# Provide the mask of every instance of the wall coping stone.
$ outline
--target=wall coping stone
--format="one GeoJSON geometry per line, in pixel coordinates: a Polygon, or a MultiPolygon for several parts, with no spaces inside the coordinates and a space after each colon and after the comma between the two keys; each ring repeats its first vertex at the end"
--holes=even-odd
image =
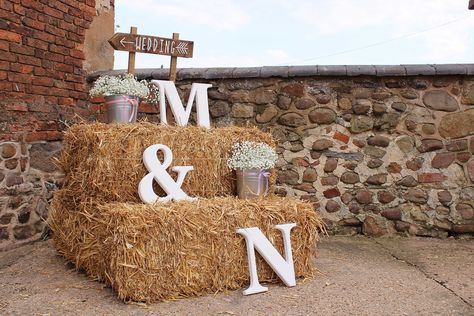
{"type": "MultiPolygon", "coordinates": [[[[315,65],[293,66],[274,66],[252,67],[224,67],[202,68],[179,68],[177,71],[177,80],[196,79],[228,79],[251,78],[270,78],[274,77],[279,78],[307,77],[322,76],[375,76],[379,77],[394,76],[417,76],[454,75],[474,75],[474,64],[411,64],[407,65],[315,65]]],[[[140,79],[168,79],[169,69],[163,68],[137,69],[135,75],[140,79]]],[[[98,76],[106,74],[113,75],[123,74],[127,70],[114,70],[112,71],[102,71],[91,74],[88,78],[89,82],[95,80],[98,76]]]]}

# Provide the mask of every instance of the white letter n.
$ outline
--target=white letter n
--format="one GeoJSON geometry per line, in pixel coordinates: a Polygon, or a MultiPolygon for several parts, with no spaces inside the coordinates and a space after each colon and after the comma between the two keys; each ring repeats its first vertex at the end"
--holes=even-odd
{"type": "Polygon", "coordinates": [[[278,252],[267,238],[263,234],[260,229],[256,227],[239,229],[238,228],[237,233],[243,235],[246,241],[250,278],[250,284],[249,288],[243,291],[243,295],[248,295],[267,291],[269,289],[260,285],[258,278],[256,266],[255,250],[259,252],[262,257],[277,274],[282,281],[288,286],[291,287],[296,285],[294,268],[291,245],[290,234],[291,229],[296,226],[295,222],[290,224],[284,224],[274,226],[282,233],[284,245],[285,259],[278,252]]]}
{"type": "Polygon", "coordinates": [[[207,89],[213,85],[209,84],[193,83],[191,89],[190,95],[185,109],[184,108],[177,91],[174,82],[161,80],[152,80],[151,82],[159,86],[160,100],[160,115],[161,123],[167,124],[166,113],[166,108],[165,97],[167,98],[171,109],[178,126],[186,126],[190,116],[192,106],[195,98],[196,102],[197,126],[209,128],[210,126],[209,111],[207,89]]]}

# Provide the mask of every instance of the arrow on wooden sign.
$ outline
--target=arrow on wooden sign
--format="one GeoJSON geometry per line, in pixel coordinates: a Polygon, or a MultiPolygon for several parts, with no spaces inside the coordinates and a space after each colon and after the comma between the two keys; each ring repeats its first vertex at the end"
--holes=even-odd
{"type": "Polygon", "coordinates": [[[153,36],[123,33],[116,33],[109,41],[110,45],[116,50],[164,55],[176,57],[180,57],[191,58],[193,54],[193,41],[177,40],[153,36]]]}

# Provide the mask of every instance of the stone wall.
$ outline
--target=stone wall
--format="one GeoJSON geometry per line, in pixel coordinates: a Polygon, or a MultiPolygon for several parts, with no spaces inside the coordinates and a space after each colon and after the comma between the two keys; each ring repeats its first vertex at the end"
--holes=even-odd
{"type": "MultiPolygon", "coordinates": [[[[396,234],[441,237],[474,232],[474,67],[470,65],[348,66],[277,67],[222,69],[184,69],[179,72],[177,85],[183,98],[187,99],[191,82],[208,82],[214,86],[209,90],[210,110],[213,124],[217,126],[250,124],[272,133],[278,141],[278,195],[293,196],[313,202],[315,207],[325,218],[331,232],[341,234],[363,233],[372,236],[396,234]]],[[[166,70],[144,70],[137,73],[140,78],[166,79],[166,70]]],[[[142,103],[140,115],[154,121],[158,121],[157,108],[142,103]]],[[[101,107],[96,104],[92,108],[99,111],[101,107]]]]}
{"type": "Polygon", "coordinates": [[[105,42],[113,33],[113,0],[102,1],[86,0],[79,1],[65,0],[42,1],[28,0],[1,0],[0,5],[0,249],[6,249],[12,246],[38,239],[45,225],[44,220],[47,216],[47,202],[61,181],[62,176],[50,158],[58,154],[61,146],[62,132],[68,125],[76,121],[76,114],[89,117],[88,99],[85,67],[93,71],[113,68],[113,59],[108,58],[106,65],[97,65],[90,61],[88,56],[105,56],[103,50],[96,52],[86,43],[89,37],[105,42]],[[100,29],[93,31],[89,30],[96,19],[101,20],[105,14],[108,27],[102,21],[100,29]]]}

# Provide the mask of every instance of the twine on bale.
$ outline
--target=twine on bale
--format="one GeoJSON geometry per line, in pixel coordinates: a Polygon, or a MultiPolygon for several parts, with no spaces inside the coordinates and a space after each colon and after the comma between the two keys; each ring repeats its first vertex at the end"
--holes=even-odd
{"type": "MultiPolygon", "coordinates": [[[[110,203],[98,206],[83,204],[79,212],[71,212],[61,207],[65,196],[60,193],[56,197],[50,221],[53,232],[53,241],[59,252],[75,263],[77,268],[83,269],[90,275],[105,281],[113,287],[121,299],[139,301],[152,302],[180,297],[194,296],[247,286],[249,281],[247,257],[244,238],[236,234],[236,229],[244,227],[259,227],[282,254],[283,244],[281,234],[274,226],[280,223],[297,223],[291,234],[295,272],[297,277],[312,277],[315,271],[313,260],[316,249],[316,242],[319,238],[318,232],[324,229],[321,221],[310,203],[294,199],[277,197],[253,200],[242,200],[232,197],[222,197],[153,205],[126,203],[110,203]]],[[[280,282],[273,270],[257,255],[258,276],[261,282],[280,282]]]]}

